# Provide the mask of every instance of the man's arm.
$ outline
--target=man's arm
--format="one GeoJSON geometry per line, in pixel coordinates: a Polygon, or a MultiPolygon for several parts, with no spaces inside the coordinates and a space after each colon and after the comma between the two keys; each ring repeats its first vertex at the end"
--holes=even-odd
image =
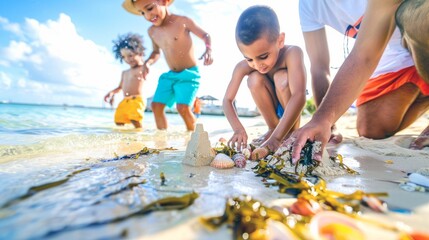
{"type": "Polygon", "coordinates": [[[400,1],[396,0],[369,0],[368,4],[356,42],[350,54],[344,62],[335,77],[326,95],[311,121],[292,135],[296,138],[292,154],[294,161],[298,160],[302,148],[307,140],[316,141],[322,141],[322,148],[326,145],[330,135],[330,128],[342,115],[349,107],[358,96],[364,87],[366,82],[374,71],[395,28],[394,15],[400,1]]]}
{"type": "Polygon", "coordinates": [[[303,33],[307,53],[311,64],[310,69],[312,85],[312,90],[314,99],[317,107],[319,106],[323,99],[329,87],[330,81],[330,58],[328,45],[326,35],[325,28],[317,30],[303,33]]]}

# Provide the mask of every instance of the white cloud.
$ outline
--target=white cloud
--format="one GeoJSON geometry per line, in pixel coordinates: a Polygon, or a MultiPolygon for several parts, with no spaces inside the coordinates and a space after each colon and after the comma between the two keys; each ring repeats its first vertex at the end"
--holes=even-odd
{"type": "Polygon", "coordinates": [[[0,83],[1,89],[6,90],[4,89],[9,89],[12,83],[12,81],[10,77],[4,72],[0,72],[0,83]]]}
{"type": "Polygon", "coordinates": [[[24,29],[25,36],[18,41],[12,40],[7,47],[2,50],[4,56],[1,62],[1,66],[11,66],[18,67],[22,78],[17,82],[17,86],[28,88],[32,88],[32,94],[38,95],[37,91],[45,93],[49,92],[54,95],[59,94],[65,98],[68,95],[74,95],[76,101],[84,101],[83,99],[79,99],[76,89],[80,89],[82,98],[93,98],[85,101],[87,104],[99,103],[105,93],[118,85],[121,69],[120,63],[116,62],[109,50],[79,35],[70,17],[61,13],[57,20],[48,20],[45,24],[34,19],[26,19],[22,26],[9,23],[7,19],[0,19],[3,26],[17,26],[17,29],[24,29]]]}
{"type": "Polygon", "coordinates": [[[19,24],[14,23],[10,23],[7,19],[0,16],[0,23],[3,29],[7,31],[11,32],[18,36],[22,36],[22,31],[19,25],[19,24]]]}

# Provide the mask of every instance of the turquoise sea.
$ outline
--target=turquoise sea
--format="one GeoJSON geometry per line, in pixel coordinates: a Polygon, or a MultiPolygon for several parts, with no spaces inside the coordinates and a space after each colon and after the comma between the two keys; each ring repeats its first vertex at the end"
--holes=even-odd
{"type": "MultiPolygon", "coordinates": [[[[95,239],[115,239],[125,235],[119,223],[110,228],[102,227],[85,227],[97,220],[120,215],[124,212],[131,211],[142,202],[142,196],[147,200],[160,198],[161,194],[151,188],[150,182],[138,191],[145,192],[136,195],[136,191],[123,191],[131,180],[136,181],[141,178],[147,179],[158,179],[156,171],[172,172],[181,167],[180,161],[173,158],[166,162],[124,161],[118,161],[118,157],[137,152],[144,147],[155,148],[166,148],[171,147],[184,151],[190,136],[178,114],[168,114],[169,127],[167,131],[157,131],[152,113],[146,111],[143,125],[144,129],[138,132],[131,126],[118,128],[113,122],[114,109],[18,104],[0,104],[0,239],[72,239],[76,238],[95,239]]],[[[229,138],[231,134],[230,125],[224,116],[212,116],[202,115],[198,120],[207,132],[212,143],[216,142],[221,137],[229,138]]],[[[264,124],[261,117],[254,118],[241,118],[244,126],[252,126],[264,124]]]]}

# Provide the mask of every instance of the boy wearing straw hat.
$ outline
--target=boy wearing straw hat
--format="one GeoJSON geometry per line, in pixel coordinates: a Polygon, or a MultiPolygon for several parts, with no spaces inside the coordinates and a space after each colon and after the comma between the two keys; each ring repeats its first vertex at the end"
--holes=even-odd
{"type": "Polygon", "coordinates": [[[190,18],[173,14],[167,8],[174,0],[125,0],[122,6],[130,13],[142,16],[147,20],[153,24],[148,30],[148,34],[152,40],[153,50],[148,59],[144,62],[143,71],[144,78],[149,72],[149,66],[155,63],[159,58],[160,54],[160,50],[162,50],[170,70],[160,76],[157,88],[155,92],[151,107],[155,118],[156,124],[158,129],[167,129],[168,124],[164,110],[166,105],[170,107],[175,103],[178,112],[186,124],[187,130],[194,131],[196,120],[192,112],[192,107],[199,85],[200,76],[194,54],[193,45],[190,33],[192,33],[204,41],[206,49],[200,59],[204,59],[204,65],[210,65],[213,61],[211,54],[211,42],[209,34],[202,29],[190,18]]]}

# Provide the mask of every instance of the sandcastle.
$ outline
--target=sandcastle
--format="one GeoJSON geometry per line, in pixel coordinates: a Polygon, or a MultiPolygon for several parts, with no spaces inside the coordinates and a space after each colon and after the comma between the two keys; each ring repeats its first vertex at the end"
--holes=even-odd
{"type": "Polygon", "coordinates": [[[209,140],[208,134],[203,128],[203,124],[197,124],[195,130],[192,134],[187,146],[185,156],[182,163],[193,166],[205,166],[210,165],[211,161],[214,159],[215,153],[211,148],[211,144],[209,140]]]}

